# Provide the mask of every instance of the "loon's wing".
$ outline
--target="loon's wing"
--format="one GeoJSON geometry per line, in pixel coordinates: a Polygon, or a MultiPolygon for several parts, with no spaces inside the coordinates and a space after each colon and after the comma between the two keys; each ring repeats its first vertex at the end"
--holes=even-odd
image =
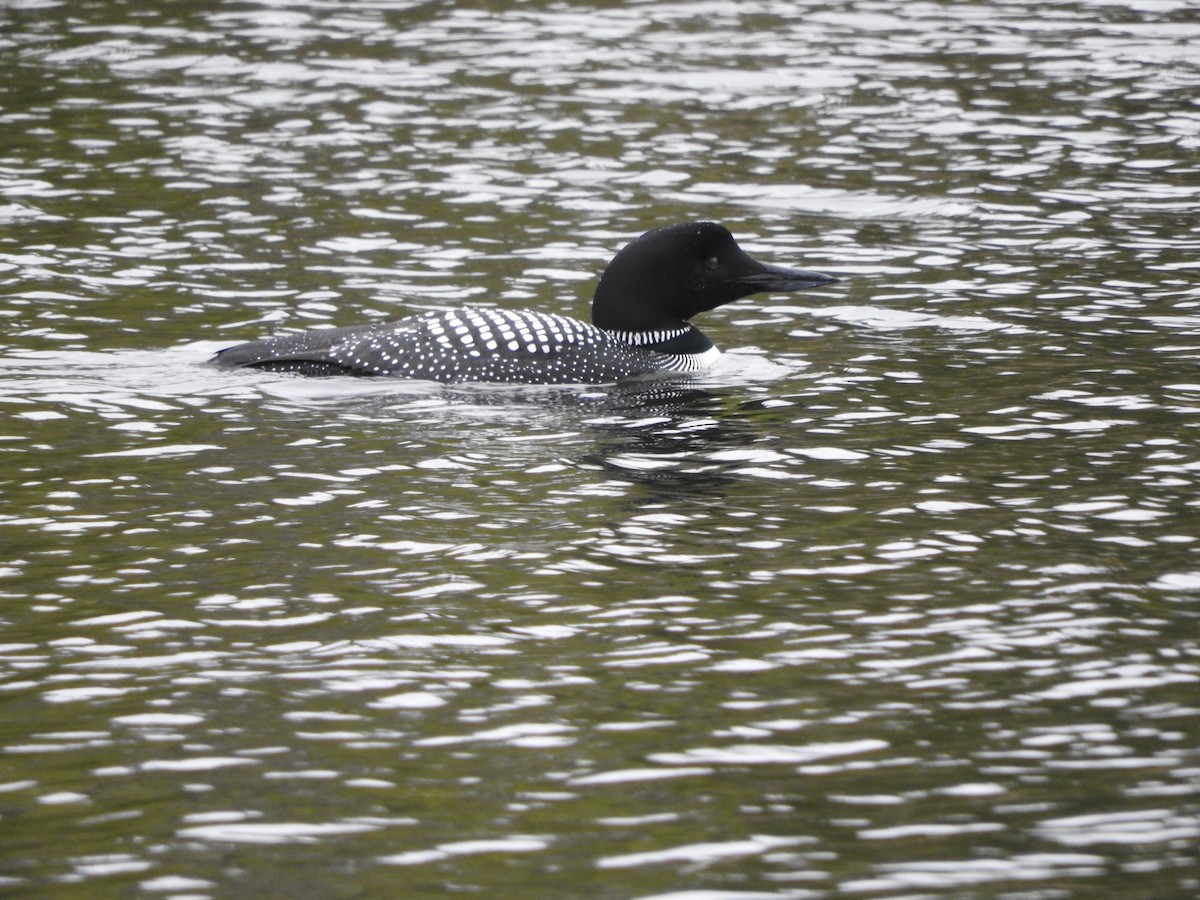
{"type": "Polygon", "coordinates": [[[408,332],[412,338],[418,329],[409,319],[384,325],[370,325],[316,330],[243,343],[220,351],[208,362],[214,365],[232,368],[252,368],[266,371],[294,373],[311,376],[338,375],[360,375],[367,376],[387,374],[379,348],[379,337],[385,333],[390,340],[401,340],[408,332]]]}
{"type": "Polygon", "coordinates": [[[431,313],[394,322],[313,331],[250,342],[222,350],[211,360],[214,365],[310,375],[390,376],[450,383],[483,382],[561,384],[600,384],[674,368],[670,357],[625,343],[591,325],[557,316],[485,309],[431,313]]]}

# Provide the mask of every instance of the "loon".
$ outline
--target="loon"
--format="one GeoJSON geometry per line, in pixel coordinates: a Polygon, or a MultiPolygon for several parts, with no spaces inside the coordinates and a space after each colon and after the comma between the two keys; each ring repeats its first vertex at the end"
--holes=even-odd
{"type": "Polygon", "coordinates": [[[392,322],[311,331],[248,342],[219,351],[209,362],[219,366],[318,376],[331,375],[388,376],[448,383],[488,382],[518,384],[603,384],[655,373],[692,373],[712,366],[720,352],[690,321],[693,316],[756,293],[797,291],[826,285],[838,279],[823,274],[761,263],[744,252],[726,228],[710,221],[663,226],[641,235],[618,252],[602,274],[592,301],[592,324],[556,314],[478,306],[420,314],[392,322]]]}

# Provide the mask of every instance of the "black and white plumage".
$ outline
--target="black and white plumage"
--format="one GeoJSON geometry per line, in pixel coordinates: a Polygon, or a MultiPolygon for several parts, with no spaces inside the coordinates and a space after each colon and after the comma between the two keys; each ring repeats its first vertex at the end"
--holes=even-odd
{"type": "Polygon", "coordinates": [[[694,315],[757,292],[802,290],[836,281],[828,275],[760,263],[741,250],[725,227],[706,222],[663,227],[642,235],[619,252],[603,273],[591,304],[593,324],[555,314],[477,306],[421,314],[394,322],[311,331],[242,344],[221,351],[211,360],[215,365],[311,375],[387,376],[451,383],[486,382],[533,384],[602,384],[655,373],[692,372],[709,367],[720,354],[711,341],[688,321],[694,315]]]}

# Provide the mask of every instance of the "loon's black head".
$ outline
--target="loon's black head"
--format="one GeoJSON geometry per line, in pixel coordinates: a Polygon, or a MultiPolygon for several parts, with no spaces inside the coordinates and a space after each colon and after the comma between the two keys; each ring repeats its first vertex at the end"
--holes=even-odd
{"type": "Polygon", "coordinates": [[[602,275],[592,301],[592,322],[598,327],[615,331],[654,331],[681,325],[697,314],[759,292],[783,292],[803,290],[831,283],[838,279],[823,274],[761,263],[743,252],[727,229],[711,221],[668,226],[649,231],[628,244],[614,257],[602,275]]]}

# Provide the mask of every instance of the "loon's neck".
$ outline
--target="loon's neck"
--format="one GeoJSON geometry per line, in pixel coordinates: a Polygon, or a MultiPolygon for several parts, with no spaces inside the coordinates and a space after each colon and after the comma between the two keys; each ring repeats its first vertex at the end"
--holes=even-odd
{"type": "Polygon", "coordinates": [[[713,342],[702,332],[688,322],[681,322],[676,325],[650,330],[626,330],[604,329],[616,339],[626,343],[659,353],[675,355],[693,355],[706,353],[714,348],[713,342]]]}

